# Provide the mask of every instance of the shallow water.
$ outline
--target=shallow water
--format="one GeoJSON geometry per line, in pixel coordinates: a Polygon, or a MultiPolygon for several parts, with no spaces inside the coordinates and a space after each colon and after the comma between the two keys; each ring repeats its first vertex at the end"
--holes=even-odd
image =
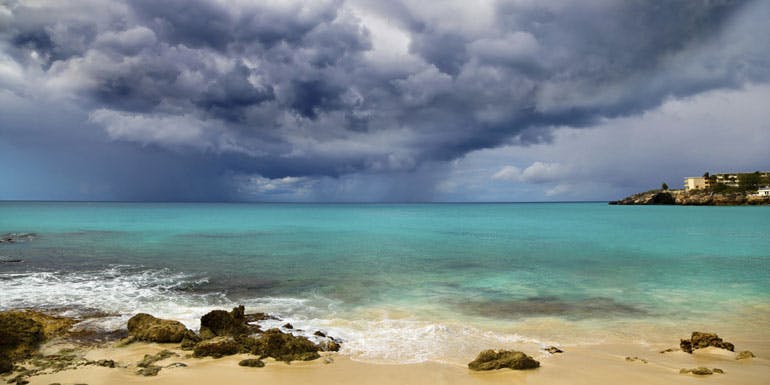
{"type": "Polygon", "coordinates": [[[610,206],[603,203],[497,204],[374,204],[370,205],[248,204],[24,203],[0,202],[0,233],[36,233],[35,237],[14,244],[0,243],[0,308],[25,307],[67,308],[69,312],[108,311],[115,316],[95,321],[94,326],[120,327],[133,312],[144,311],[197,326],[197,319],[209,309],[243,303],[251,310],[272,312],[311,332],[321,328],[345,339],[344,350],[360,359],[399,362],[454,360],[487,347],[516,344],[585,343],[608,338],[645,339],[645,332],[676,332],[695,325],[741,331],[740,320],[750,318],[762,325],[770,323],[770,207],[720,207],[610,206]]]}

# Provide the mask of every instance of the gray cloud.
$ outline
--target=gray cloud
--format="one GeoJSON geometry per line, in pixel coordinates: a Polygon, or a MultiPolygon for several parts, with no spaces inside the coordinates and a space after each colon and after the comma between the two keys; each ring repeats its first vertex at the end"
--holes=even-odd
{"type": "MultiPolygon", "coordinates": [[[[132,145],[140,158],[144,151],[165,152],[192,168],[206,164],[204,176],[223,183],[211,189],[212,199],[229,199],[246,191],[253,196],[290,190],[340,191],[332,185],[376,186],[399,199],[429,199],[443,164],[473,151],[510,144],[525,145],[550,141],[553,126],[588,127],[608,118],[634,115],[658,106],[669,98],[769,81],[770,50],[755,38],[770,34],[770,6],[763,1],[657,2],[511,1],[425,3],[414,1],[320,1],[316,2],[128,1],[60,1],[37,6],[18,0],[0,6],[0,88],[29,103],[66,105],[80,111],[81,125],[93,131],[95,152],[106,153],[119,142],[127,158],[132,145]],[[402,186],[423,179],[423,193],[402,186]],[[408,37],[402,48],[392,43],[396,34],[408,37]]],[[[525,182],[555,177],[547,167],[539,171],[534,163],[510,178],[525,182]]],[[[17,136],[25,123],[0,120],[0,134],[17,136]]],[[[41,139],[38,145],[66,147],[67,137],[52,141],[41,139]]],[[[75,130],[67,126],[40,130],[75,130]]],[[[81,131],[68,140],[82,140],[81,131]]]]}

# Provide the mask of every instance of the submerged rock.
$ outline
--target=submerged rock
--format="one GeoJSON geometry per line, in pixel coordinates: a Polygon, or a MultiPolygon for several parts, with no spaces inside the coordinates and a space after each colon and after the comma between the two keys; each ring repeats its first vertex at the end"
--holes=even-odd
{"type": "Polygon", "coordinates": [[[23,242],[28,241],[38,236],[34,233],[8,233],[0,236],[0,243],[12,243],[23,242]]]}
{"type": "Polygon", "coordinates": [[[756,356],[750,351],[746,350],[738,353],[736,357],[736,360],[739,360],[753,358],[756,356]]]}
{"type": "Polygon", "coordinates": [[[209,356],[216,358],[220,358],[227,355],[231,355],[239,353],[241,350],[241,345],[231,337],[217,337],[202,341],[195,346],[193,356],[199,358],[209,356]]]}
{"type": "Polygon", "coordinates": [[[213,338],[219,336],[235,336],[254,333],[259,331],[258,326],[249,325],[246,318],[244,305],[234,308],[229,312],[222,310],[214,310],[204,315],[201,319],[201,323],[200,334],[201,338],[206,339],[213,338]]]}
{"type": "Polygon", "coordinates": [[[251,367],[263,367],[266,365],[265,364],[262,360],[258,359],[246,359],[239,361],[238,365],[240,366],[251,367]]]}
{"type": "Polygon", "coordinates": [[[176,343],[181,341],[188,333],[187,328],[180,321],[160,319],[145,313],[139,313],[129,319],[128,324],[128,329],[129,335],[134,337],[138,340],[162,343],[172,342],[176,343]]]}
{"type": "Polygon", "coordinates": [[[518,370],[533,369],[539,367],[540,363],[536,360],[522,352],[503,350],[498,351],[492,350],[486,350],[479,353],[475,360],[468,364],[469,369],[476,371],[493,370],[504,368],[508,368],[518,370]]]}
{"type": "Polygon", "coordinates": [[[271,357],[279,361],[283,361],[287,362],[294,361],[307,361],[316,359],[320,357],[317,346],[305,337],[284,333],[277,329],[270,329],[262,334],[254,340],[254,345],[251,352],[256,355],[264,357],[271,357]]]}
{"type": "Polygon", "coordinates": [[[714,347],[734,351],[734,344],[723,341],[716,333],[693,332],[691,338],[688,340],[683,338],[680,342],[680,348],[687,353],[692,353],[694,350],[709,347],[714,347]]]}

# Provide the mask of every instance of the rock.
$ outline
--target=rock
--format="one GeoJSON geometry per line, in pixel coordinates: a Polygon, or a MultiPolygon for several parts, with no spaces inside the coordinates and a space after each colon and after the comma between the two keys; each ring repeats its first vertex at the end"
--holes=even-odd
{"type": "Polygon", "coordinates": [[[94,363],[98,366],[106,367],[111,368],[115,368],[116,366],[116,364],[114,360],[101,359],[103,360],[99,360],[94,363]]]}
{"type": "Polygon", "coordinates": [[[292,328],[293,330],[293,325],[291,323],[287,323],[283,325],[283,328],[291,330],[292,328]]]}
{"type": "Polygon", "coordinates": [[[314,331],[314,335],[320,337],[326,337],[328,336],[324,333],[320,331],[316,331],[315,333],[314,331]]]}
{"type": "Polygon", "coordinates": [[[736,360],[739,360],[753,358],[756,356],[750,351],[746,350],[738,353],[736,357],[736,360]]]}
{"type": "Polygon", "coordinates": [[[710,375],[714,373],[713,371],[705,367],[696,367],[698,368],[686,369],[680,369],[680,374],[685,374],[704,375],[710,375]]]}
{"type": "Polygon", "coordinates": [[[245,313],[244,318],[247,323],[249,323],[273,319],[271,320],[276,320],[277,318],[266,313],[249,313],[251,314],[246,314],[245,313]]]}
{"type": "Polygon", "coordinates": [[[181,342],[183,338],[187,335],[188,330],[182,323],[174,320],[166,320],[157,318],[149,314],[143,313],[139,313],[129,319],[128,324],[129,335],[134,337],[138,340],[161,343],[174,342],[181,342]]]}
{"type": "Polygon", "coordinates": [[[265,364],[262,360],[258,359],[245,359],[240,361],[239,361],[238,365],[240,366],[251,367],[260,367],[260,368],[265,366],[265,364]]]}
{"type": "Polygon", "coordinates": [[[636,357],[625,357],[625,360],[629,362],[638,362],[636,361],[646,364],[649,362],[647,360],[642,358],[636,357]]]}
{"type": "Polygon", "coordinates": [[[115,347],[124,347],[128,345],[137,341],[137,338],[134,336],[129,336],[124,338],[123,338],[116,342],[115,347]]]}
{"type": "Polygon", "coordinates": [[[36,352],[40,344],[48,339],[65,334],[70,327],[76,322],[72,318],[56,317],[33,311],[13,311],[0,312],[0,372],[11,370],[13,362],[28,358],[36,352]]]}
{"type": "Polygon", "coordinates": [[[469,369],[476,371],[489,370],[494,370],[504,368],[517,369],[515,370],[533,369],[539,367],[540,363],[522,352],[503,350],[498,351],[492,350],[486,350],[479,353],[475,360],[468,364],[469,369]]]}
{"type": "Polygon", "coordinates": [[[334,359],[332,357],[328,356],[326,357],[324,357],[324,364],[330,364],[334,362],[334,359]]]}
{"type": "Polygon", "coordinates": [[[662,354],[667,353],[678,351],[682,350],[678,348],[669,348],[658,352],[662,354]]]}
{"type": "Polygon", "coordinates": [[[165,366],[164,368],[180,368],[189,366],[185,363],[181,362],[175,362],[165,366]]]}
{"type": "Polygon", "coordinates": [[[319,347],[321,351],[335,352],[339,351],[341,347],[340,343],[339,343],[333,339],[328,339],[323,341],[318,344],[319,347]]]}
{"type": "Polygon", "coordinates": [[[252,349],[252,353],[264,357],[271,357],[277,360],[288,362],[297,360],[300,361],[307,361],[319,358],[318,347],[305,337],[284,333],[277,329],[271,329],[266,331],[255,340],[255,345],[252,349]]]}
{"type": "Polygon", "coordinates": [[[717,334],[713,333],[693,332],[689,341],[684,339],[680,341],[680,348],[687,353],[692,353],[693,350],[709,347],[715,347],[732,351],[734,351],[734,345],[731,343],[723,341],[717,334]]]}
{"type": "Polygon", "coordinates": [[[216,358],[220,358],[227,355],[231,355],[239,353],[241,349],[241,345],[235,341],[232,337],[216,337],[211,339],[202,341],[195,346],[193,356],[199,358],[209,356],[216,358]]]}
{"type": "Polygon", "coordinates": [[[723,370],[719,368],[714,368],[712,369],[713,373],[724,374],[724,370],[723,370]]]}
{"type": "Polygon", "coordinates": [[[192,339],[185,338],[181,341],[180,345],[180,349],[188,351],[193,350],[194,350],[195,346],[201,341],[196,341],[192,339]]]}
{"type": "Polygon", "coordinates": [[[206,339],[212,338],[218,336],[236,336],[246,334],[251,334],[260,330],[259,328],[248,324],[244,312],[244,306],[240,305],[229,312],[222,310],[214,310],[204,315],[201,319],[201,323],[200,334],[201,338],[206,339]]]}
{"type": "Polygon", "coordinates": [[[2,373],[11,372],[13,369],[13,364],[12,360],[8,357],[1,354],[0,355],[0,374],[2,373]]]}
{"type": "Polygon", "coordinates": [[[543,349],[551,354],[562,353],[564,352],[560,349],[554,346],[551,346],[545,349],[543,349]]]}
{"type": "Polygon", "coordinates": [[[163,350],[153,355],[147,354],[146,353],[143,359],[139,362],[137,364],[138,367],[146,367],[153,366],[153,364],[157,362],[165,359],[175,355],[176,354],[168,350],[163,350]]]}
{"type": "Polygon", "coordinates": [[[151,365],[151,366],[141,368],[135,372],[139,375],[146,376],[156,376],[162,368],[158,366],[151,365]]]}
{"type": "Polygon", "coordinates": [[[671,205],[675,204],[675,199],[670,193],[666,192],[660,192],[653,195],[649,201],[645,204],[652,205],[671,205]]]}

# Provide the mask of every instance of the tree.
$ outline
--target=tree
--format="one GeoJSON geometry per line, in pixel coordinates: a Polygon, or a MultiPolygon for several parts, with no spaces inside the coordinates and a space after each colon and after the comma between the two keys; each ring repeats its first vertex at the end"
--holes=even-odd
{"type": "Polygon", "coordinates": [[[710,174],[707,170],[703,175],[704,180],[705,179],[709,179],[710,178],[710,174]]]}
{"type": "Polygon", "coordinates": [[[744,191],[757,190],[759,186],[761,180],[761,176],[759,172],[753,173],[747,173],[738,175],[739,188],[744,191]]]}
{"type": "Polygon", "coordinates": [[[663,182],[661,187],[663,191],[664,190],[668,190],[669,188],[669,186],[664,182],[663,182]]]}

